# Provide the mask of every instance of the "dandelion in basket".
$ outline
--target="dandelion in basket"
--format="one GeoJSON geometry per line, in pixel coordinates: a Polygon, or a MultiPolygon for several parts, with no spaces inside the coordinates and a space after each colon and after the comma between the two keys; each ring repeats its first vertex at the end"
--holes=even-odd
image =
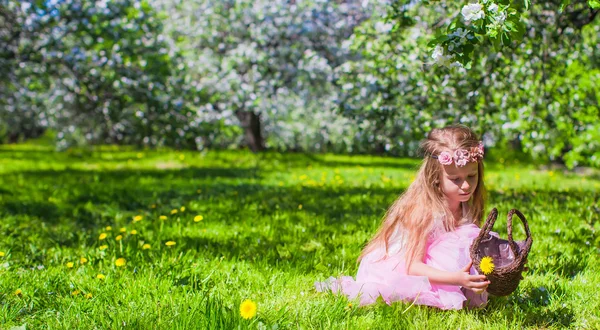
{"type": "Polygon", "coordinates": [[[488,256],[482,258],[480,264],[480,268],[484,274],[484,275],[488,275],[492,273],[495,267],[494,263],[492,258],[488,256]]]}

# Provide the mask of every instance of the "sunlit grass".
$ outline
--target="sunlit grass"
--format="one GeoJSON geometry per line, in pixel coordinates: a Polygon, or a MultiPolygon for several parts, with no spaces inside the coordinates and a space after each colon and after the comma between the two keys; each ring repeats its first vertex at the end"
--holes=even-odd
{"type": "MultiPolygon", "coordinates": [[[[600,328],[598,288],[600,232],[598,196],[599,178],[593,175],[583,176],[512,162],[493,162],[486,171],[486,183],[490,193],[487,208],[498,207],[501,216],[494,229],[505,235],[505,214],[512,208],[518,208],[528,217],[535,241],[529,260],[530,271],[516,293],[507,298],[492,298],[486,310],[449,312],[402,303],[382,304],[361,308],[343,298],[315,292],[313,282],[334,275],[355,275],[359,250],[375,231],[386,208],[413,179],[419,160],[361,156],[316,155],[236,152],[137,151],[132,148],[110,147],[54,153],[49,147],[30,145],[0,146],[0,322],[2,328],[27,324],[28,328],[111,328],[124,327],[149,329],[232,328],[364,328],[536,328],[600,328]],[[240,313],[240,305],[246,298],[257,304],[257,315],[245,320],[240,313]]],[[[517,238],[524,237],[519,226],[517,238]]]]}

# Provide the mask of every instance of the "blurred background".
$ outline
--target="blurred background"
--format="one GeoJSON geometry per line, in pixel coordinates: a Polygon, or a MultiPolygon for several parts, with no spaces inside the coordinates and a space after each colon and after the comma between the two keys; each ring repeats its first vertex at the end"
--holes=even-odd
{"type": "MultiPolygon", "coordinates": [[[[103,1],[59,0],[20,1],[0,0],[0,144],[16,143],[40,138],[61,150],[107,144],[132,145],[141,148],[167,147],[192,150],[248,148],[253,151],[360,153],[416,156],[418,142],[432,128],[454,123],[465,123],[482,135],[486,146],[501,148],[521,157],[573,166],[600,166],[600,68],[598,1],[525,1],[515,5],[508,1],[484,2],[486,17],[478,20],[489,27],[481,34],[476,25],[464,25],[478,41],[467,59],[456,65],[440,65],[433,47],[448,39],[433,39],[449,31],[460,37],[456,24],[464,24],[466,2],[444,1],[199,0],[195,1],[158,0],[154,1],[122,0],[103,1]],[[496,31],[513,31],[497,35],[488,28],[494,23],[496,31]]],[[[454,47],[446,43],[444,52],[454,47]]]]}

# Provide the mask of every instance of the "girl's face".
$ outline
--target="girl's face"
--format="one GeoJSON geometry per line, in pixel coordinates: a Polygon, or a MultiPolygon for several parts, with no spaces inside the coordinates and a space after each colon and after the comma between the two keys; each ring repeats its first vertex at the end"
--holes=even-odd
{"type": "Polygon", "coordinates": [[[440,174],[440,187],[444,194],[450,201],[457,202],[465,202],[469,200],[476,188],[478,183],[478,162],[470,162],[462,167],[457,167],[454,163],[450,165],[442,165],[442,170],[440,174]]]}

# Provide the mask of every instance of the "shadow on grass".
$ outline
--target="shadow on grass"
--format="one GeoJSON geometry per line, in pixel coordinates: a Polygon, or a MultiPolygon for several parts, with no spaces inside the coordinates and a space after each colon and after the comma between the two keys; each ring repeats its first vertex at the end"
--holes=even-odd
{"type": "MultiPolygon", "coordinates": [[[[225,212],[225,219],[240,220],[240,216],[251,206],[258,215],[271,217],[275,214],[295,215],[302,204],[302,212],[319,219],[319,224],[328,226],[356,224],[359,218],[369,218],[369,222],[379,222],[386,210],[396,197],[403,192],[401,187],[348,187],[266,186],[256,183],[247,183],[249,179],[260,179],[261,172],[251,169],[193,167],[181,169],[87,171],[77,170],[53,171],[20,171],[26,182],[21,186],[13,174],[0,176],[6,198],[1,203],[6,213],[39,216],[51,221],[61,216],[71,216],[71,210],[85,206],[93,213],[94,209],[109,206],[117,211],[129,211],[134,212],[148,208],[152,204],[176,206],[193,201],[210,203],[214,211],[225,212]],[[52,195],[62,202],[58,204],[47,202],[52,195]],[[18,186],[19,199],[15,190],[5,188],[18,186]],[[26,198],[28,193],[35,192],[34,198],[26,198]],[[202,195],[197,194],[196,189],[202,189],[202,195]]],[[[596,201],[599,196],[588,192],[573,192],[567,197],[564,193],[553,191],[521,191],[508,193],[490,192],[491,207],[499,204],[519,208],[532,222],[532,232],[536,233],[535,222],[545,210],[540,207],[543,203],[557,204],[557,208],[570,212],[579,212],[583,218],[585,211],[570,202],[584,203],[596,201]]],[[[505,219],[501,214],[495,230],[504,233],[505,219]]],[[[574,244],[585,243],[573,240],[574,244]]]]}
{"type": "Polygon", "coordinates": [[[376,168],[399,169],[412,170],[414,171],[418,170],[419,164],[419,160],[415,160],[403,158],[394,158],[390,157],[388,158],[378,157],[376,161],[361,161],[355,158],[347,161],[333,160],[327,160],[318,155],[308,154],[306,156],[312,162],[324,167],[336,168],[337,167],[353,167],[376,168]]]}
{"type": "Polygon", "coordinates": [[[5,236],[21,237],[20,241],[28,241],[30,236],[39,238],[40,245],[52,244],[60,242],[63,247],[77,246],[83,243],[67,233],[98,229],[114,223],[115,217],[149,210],[152,204],[159,204],[165,215],[173,208],[178,208],[198,199],[198,188],[205,186],[207,182],[226,180],[239,180],[258,177],[253,169],[193,168],[172,170],[123,170],[101,171],[65,170],[21,171],[18,175],[10,174],[0,175],[0,184],[3,188],[0,194],[0,216],[5,222],[5,236]],[[71,228],[63,235],[58,231],[64,231],[66,227],[71,228]]]}
{"type": "Polygon", "coordinates": [[[279,153],[272,152],[269,152],[256,155],[257,159],[260,163],[284,165],[289,168],[299,168],[313,166],[317,166],[320,168],[334,168],[343,167],[356,168],[360,167],[367,168],[377,168],[400,169],[412,170],[416,171],[418,168],[418,160],[414,159],[387,157],[376,157],[377,160],[369,161],[368,159],[373,156],[365,155],[350,155],[337,157],[333,155],[298,153],[287,153],[283,155],[279,153]]]}
{"type": "Polygon", "coordinates": [[[500,297],[490,296],[488,306],[483,309],[470,311],[475,317],[484,322],[488,319],[490,311],[496,311],[501,314],[504,319],[509,320],[516,319],[524,326],[531,326],[537,328],[545,328],[551,326],[557,326],[561,328],[570,327],[575,320],[575,314],[568,306],[557,306],[551,302],[567,294],[563,288],[557,285],[552,285],[547,287],[525,287],[521,286],[509,296],[505,297],[500,297]]]}

